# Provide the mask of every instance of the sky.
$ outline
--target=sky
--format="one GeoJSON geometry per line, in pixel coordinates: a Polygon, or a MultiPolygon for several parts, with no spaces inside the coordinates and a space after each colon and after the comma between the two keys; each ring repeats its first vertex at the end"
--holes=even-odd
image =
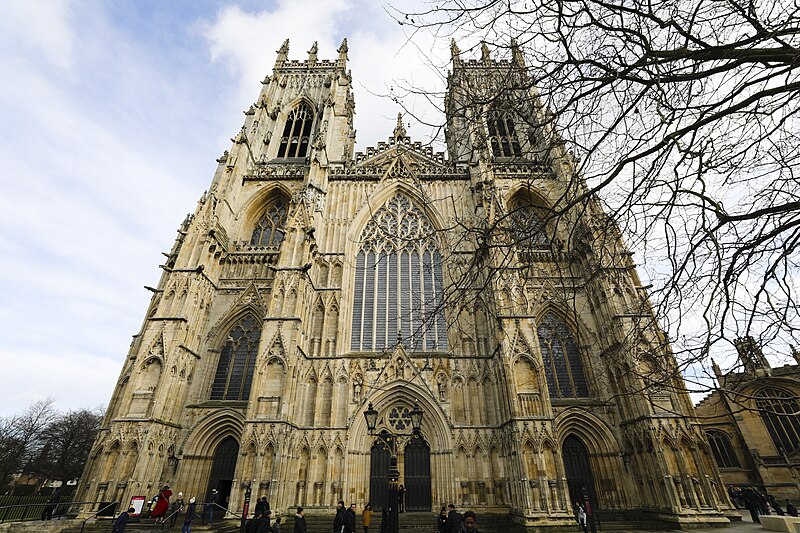
{"type": "MultiPolygon", "coordinates": [[[[428,35],[416,34],[411,45],[405,27],[389,17],[385,6],[375,0],[282,0],[270,2],[79,0],[5,0],[0,3],[0,62],[4,73],[0,85],[0,156],[5,163],[0,175],[0,384],[0,417],[19,412],[34,401],[51,397],[59,409],[106,407],[132,338],[140,328],[151,295],[143,286],[156,286],[161,273],[159,267],[174,241],[176,229],[210,183],[219,157],[244,122],[243,110],[256,100],[264,77],[272,71],[276,52],[285,38],[290,38],[290,59],[304,60],[314,41],[319,41],[319,59],[335,59],[341,39],[347,36],[356,103],[357,151],[390,137],[400,107],[391,99],[401,85],[412,83],[444,88],[442,66],[427,66],[426,56],[449,58],[446,42],[436,45],[428,35]]],[[[413,98],[403,100],[422,120],[439,118],[434,105],[413,98]]],[[[426,141],[431,131],[410,117],[406,122],[412,139],[426,141]]]]}

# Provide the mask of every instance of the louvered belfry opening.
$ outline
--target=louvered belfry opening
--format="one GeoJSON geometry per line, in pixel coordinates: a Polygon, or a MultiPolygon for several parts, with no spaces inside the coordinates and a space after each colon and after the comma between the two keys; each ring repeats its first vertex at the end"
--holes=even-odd
{"type": "Polygon", "coordinates": [[[522,150],[515,129],[515,125],[511,113],[493,108],[488,112],[487,123],[492,153],[494,157],[512,157],[519,158],[522,154],[522,150]]]}
{"type": "Polygon", "coordinates": [[[308,149],[314,121],[314,114],[310,107],[305,103],[299,103],[289,114],[287,118],[278,152],[278,158],[291,158],[306,157],[308,154],[308,149]]]}
{"type": "Polygon", "coordinates": [[[436,230],[420,209],[413,205],[407,197],[397,194],[376,212],[361,233],[360,248],[356,256],[351,344],[351,351],[378,351],[395,347],[399,341],[405,348],[416,351],[447,350],[446,326],[443,305],[443,280],[442,257],[435,240],[436,230]]]}

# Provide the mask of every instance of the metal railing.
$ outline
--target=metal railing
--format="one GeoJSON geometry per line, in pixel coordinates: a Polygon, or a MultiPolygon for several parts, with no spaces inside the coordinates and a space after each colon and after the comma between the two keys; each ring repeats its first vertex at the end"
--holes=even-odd
{"type": "Polygon", "coordinates": [[[98,516],[101,513],[108,512],[109,509],[111,509],[111,514],[112,522],[115,517],[116,512],[118,504],[117,502],[102,502],[100,508],[95,512],[83,520],[81,526],[81,533],[83,533],[87,521],[98,516]]]}
{"type": "Polygon", "coordinates": [[[98,510],[92,516],[107,510],[112,506],[116,508],[118,502],[76,501],[69,500],[58,502],[26,502],[0,506],[0,523],[39,520],[59,520],[68,516],[73,517],[78,515],[81,508],[98,506],[98,510]]]}

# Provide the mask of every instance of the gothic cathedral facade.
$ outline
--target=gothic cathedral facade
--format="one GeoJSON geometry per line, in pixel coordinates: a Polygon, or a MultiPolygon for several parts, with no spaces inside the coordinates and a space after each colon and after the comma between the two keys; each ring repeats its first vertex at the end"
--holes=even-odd
{"type": "Polygon", "coordinates": [[[328,511],[340,499],[381,507],[385,499],[389,441],[394,441],[408,510],[431,511],[448,504],[507,514],[529,527],[572,523],[572,502],[587,496],[598,511],[636,512],[675,524],[724,523],[730,504],[664,336],[657,326],[627,249],[575,170],[576,162],[559,139],[528,82],[523,57],[515,46],[511,59],[493,59],[484,47],[481,59],[464,60],[454,43],[446,99],[448,156],[409,139],[400,118],[389,140],[354,154],[354,100],[345,39],[335,60],[318,60],[316,43],[305,61],[289,60],[287,40],[231,147],[220,159],[210,187],[180,228],[140,330],[134,338],[78,490],[84,501],[127,501],[134,495],[152,496],[163,483],[201,501],[216,487],[223,505],[237,512],[249,487],[284,512],[296,505],[328,511]],[[409,412],[417,405],[424,414],[420,433],[400,438],[386,434],[410,434],[409,412]],[[377,428],[369,432],[363,413],[371,404],[378,412],[377,428]]]}

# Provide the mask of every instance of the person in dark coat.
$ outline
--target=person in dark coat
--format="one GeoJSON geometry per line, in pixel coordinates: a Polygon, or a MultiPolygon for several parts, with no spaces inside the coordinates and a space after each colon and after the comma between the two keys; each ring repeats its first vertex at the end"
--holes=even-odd
{"type": "Polygon", "coordinates": [[[441,509],[440,513],[437,518],[437,533],[446,533],[446,529],[448,521],[447,509],[445,505],[441,509]]]}
{"type": "Polygon", "coordinates": [[[406,491],[405,486],[401,484],[398,489],[398,512],[402,513],[405,512],[405,495],[406,491]]]}
{"type": "Polygon", "coordinates": [[[196,500],[193,496],[189,501],[189,502],[184,519],[183,525],[180,533],[190,533],[190,526],[196,515],[196,500]]]}
{"type": "Polygon", "coordinates": [[[356,533],[356,504],[352,503],[345,513],[344,517],[345,527],[345,533],[356,533]]]}
{"type": "Polygon", "coordinates": [[[136,512],[134,508],[132,507],[125,512],[120,514],[114,524],[113,533],[124,533],[127,524],[130,519],[130,516],[136,512]]]}
{"type": "Polygon", "coordinates": [[[798,511],[796,507],[787,499],[786,502],[786,513],[791,516],[796,517],[798,516],[798,511]]]}
{"type": "Polygon", "coordinates": [[[381,513],[381,521],[379,533],[387,533],[389,528],[389,518],[387,509],[383,506],[381,513]]]}
{"type": "Polygon", "coordinates": [[[307,533],[307,526],[303,508],[300,505],[297,509],[297,512],[294,519],[294,533],[307,533]]]}
{"type": "Polygon", "coordinates": [[[447,530],[446,528],[447,533],[460,533],[462,526],[462,519],[460,514],[456,512],[455,508],[453,504],[449,504],[448,507],[449,511],[448,513],[447,530]]]}
{"type": "Polygon", "coordinates": [[[753,523],[760,523],[759,514],[761,507],[761,499],[750,486],[743,490],[743,496],[747,508],[750,512],[753,523]]]}
{"type": "Polygon", "coordinates": [[[256,505],[254,512],[255,515],[265,515],[270,509],[270,505],[266,497],[267,496],[262,496],[256,505]]]}
{"type": "Polygon", "coordinates": [[[61,487],[59,487],[54,490],[42,511],[41,520],[51,520],[54,512],[57,506],[60,501],[61,495],[61,487]]]}
{"type": "Polygon", "coordinates": [[[275,520],[274,524],[272,526],[272,533],[281,533],[281,518],[277,517],[275,520]]]}
{"type": "Polygon", "coordinates": [[[345,515],[344,517],[346,511],[344,505],[344,501],[340,500],[337,504],[337,509],[333,524],[333,533],[344,533],[345,515]]]}
{"type": "Polygon", "coordinates": [[[464,526],[464,530],[468,533],[479,533],[477,526],[477,516],[474,511],[468,510],[463,514],[464,526]]]}

